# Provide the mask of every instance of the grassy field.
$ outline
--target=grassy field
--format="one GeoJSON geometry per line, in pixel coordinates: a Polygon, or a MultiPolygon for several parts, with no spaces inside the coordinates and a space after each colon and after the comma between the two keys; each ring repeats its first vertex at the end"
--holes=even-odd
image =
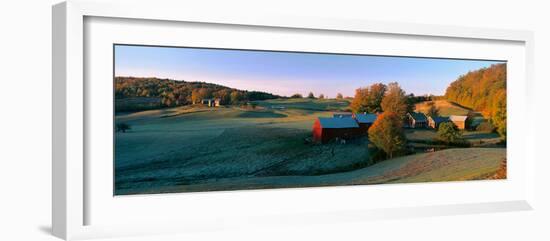
{"type": "Polygon", "coordinates": [[[117,99],[115,102],[115,109],[120,112],[129,111],[144,110],[157,109],[161,107],[161,98],[155,97],[139,97],[135,98],[129,98],[117,99]]]}
{"type": "MultiPolygon", "coordinates": [[[[224,107],[210,108],[198,105],[116,114],[114,121],[128,123],[132,127],[128,133],[115,133],[115,194],[125,194],[194,191],[246,189],[269,187],[290,187],[380,183],[414,180],[464,180],[496,171],[494,162],[505,157],[505,148],[471,149],[464,151],[455,149],[402,157],[371,165],[367,137],[343,143],[316,145],[309,142],[313,121],[320,116],[332,116],[333,112],[346,111],[349,104],[348,100],[279,99],[254,102],[255,107],[224,107]]],[[[429,130],[407,132],[408,138],[427,138],[433,135],[429,130]]],[[[470,138],[483,138],[487,136],[472,134],[470,138]]]]}
{"type": "MultiPolygon", "coordinates": [[[[473,146],[481,147],[484,146],[493,146],[498,144],[501,142],[501,138],[498,134],[493,132],[473,131],[463,130],[462,134],[465,140],[469,142],[473,146]]],[[[437,131],[432,129],[406,129],[405,134],[407,138],[410,142],[415,142],[424,143],[427,141],[432,141],[437,138],[437,131]]]]}
{"type": "Polygon", "coordinates": [[[473,180],[482,179],[495,173],[502,160],[506,159],[506,150],[503,148],[461,148],[459,149],[449,149],[436,152],[419,154],[401,157],[377,164],[385,170],[383,174],[365,179],[360,179],[358,183],[397,183],[420,182],[454,181],[473,180]]]}
{"type": "Polygon", "coordinates": [[[227,107],[211,108],[200,106],[189,106],[116,115],[116,122],[128,123],[132,128],[128,133],[116,133],[115,140],[115,173],[117,193],[133,193],[145,188],[184,185],[213,179],[248,176],[299,175],[316,175],[354,169],[358,166],[364,166],[369,160],[366,137],[344,144],[314,145],[306,141],[311,135],[311,129],[316,116],[329,116],[335,111],[341,111],[348,106],[347,102],[325,100],[289,99],[259,102],[256,108],[227,107]]]}
{"type": "Polygon", "coordinates": [[[395,183],[428,182],[457,181],[475,180],[486,179],[494,175],[502,162],[506,157],[506,151],[502,148],[468,148],[464,149],[451,149],[430,153],[426,153],[400,157],[378,163],[371,166],[347,172],[309,176],[278,176],[260,177],[252,176],[236,178],[227,178],[216,180],[209,180],[191,185],[166,187],[154,190],[141,190],[145,193],[168,192],[182,192],[228,190],[271,188],[300,187],[346,185],[384,184],[395,183]]]}
{"type": "MultiPolygon", "coordinates": [[[[472,110],[450,102],[445,100],[434,100],[436,101],[431,101],[439,109],[439,113],[441,116],[460,115],[466,115],[472,110]]],[[[415,110],[418,112],[426,113],[429,107],[428,103],[431,102],[429,101],[424,101],[426,102],[422,102],[415,105],[415,110]]]]}

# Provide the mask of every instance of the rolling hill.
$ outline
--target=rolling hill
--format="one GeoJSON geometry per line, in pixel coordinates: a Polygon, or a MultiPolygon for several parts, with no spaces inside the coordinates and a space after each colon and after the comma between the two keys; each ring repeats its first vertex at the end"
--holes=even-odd
{"type": "Polygon", "coordinates": [[[426,113],[429,107],[428,103],[433,102],[435,106],[439,109],[439,113],[441,116],[460,115],[466,115],[472,110],[449,101],[445,100],[436,100],[434,101],[427,101],[419,103],[415,105],[415,110],[418,112],[426,113]]]}
{"type": "Polygon", "coordinates": [[[146,188],[139,189],[139,193],[159,192],[163,193],[199,191],[233,190],[267,188],[283,188],[288,187],[290,183],[295,187],[378,184],[424,182],[460,181],[488,179],[503,179],[507,176],[494,177],[499,171],[506,157],[506,148],[465,148],[463,149],[449,149],[432,153],[427,153],[405,156],[378,163],[368,167],[348,172],[308,176],[297,175],[281,176],[254,176],[234,178],[222,178],[184,186],[167,186],[153,190],[146,188]]]}
{"type": "Polygon", "coordinates": [[[193,82],[178,80],[156,78],[130,77],[119,77],[114,78],[115,90],[115,112],[135,111],[187,105],[199,102],[204,99],[215,98],[220,100],[222,104],[239,104],[249,101],[264,100],[282,98],[281,96],[275,95],[267,92],[255,91],[241,90],[211,83],[201,82],[193,82]]]}

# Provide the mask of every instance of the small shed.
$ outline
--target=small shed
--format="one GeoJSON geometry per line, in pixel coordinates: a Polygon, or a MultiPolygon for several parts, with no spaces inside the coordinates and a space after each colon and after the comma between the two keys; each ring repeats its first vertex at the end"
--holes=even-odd
{"type": "Polygon", "coordinates": [[[359,125],[361,133],[365,135],[369,134],[368,133],[368,130],[376,120],[377,119],[377,115],[376,114],[368,113],[358,113],[353,115],[359,125]]]}
{"type": "Polygon", "coordinates": [[[360,136],[360,129],[358,123],[352,118],[330,118],[318,117],[314,123],[312,132],[313,136],[313,141],[320,143],[326,143],[337,138],[345,139],[349,139],[354,138],[360,136]]]}
{"type": "Polygon", "coordinates": [[[459,129],[463,129],[462,130],[467,128],[467,122],[468,116],[451,115],[450,117],[449,115],[449,120],[455,124],[459,129]]]}
{"type": "Polygon", "coordinates": [[[438,129],[440,124],[444,122],[449,122],[449,118],[447,117],[433,117],[429,116],[427,117],[428,121],[428,126],[434,129],[438,129]]]}
{"type": "Polygon", "coordinates": [[[407,113],[406,124],[409,128],[426,128],[428,125],[428,121],[426,115],[422,114],[424,113],[414,112],[410,112],[412,113],[407,113]]]}

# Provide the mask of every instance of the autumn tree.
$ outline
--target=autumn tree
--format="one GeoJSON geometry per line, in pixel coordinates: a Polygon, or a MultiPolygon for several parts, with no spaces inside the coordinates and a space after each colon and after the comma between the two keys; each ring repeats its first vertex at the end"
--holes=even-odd
{"type": "Polygon", "coordinates": [[[382,101],[386,92],[386,85],[380,83],[376,83],[364,88],[360,88],[356,89],[355,95],[350,107],[354,112],[359,113],[364,112],[373,113],[382,111],[381,104],[382,101]]]}
{"type": "Polygon", "coordinates": [[[507,130],[507,116],[506,99],[506,95],[505,91],[501,91],[495,98],[492,109],[494,110],[494,114],[493,112],[491,120],[497,131],[503,138],[506,138],[507,130]]]}
{"type": "Polygon", "coordinates": [[[236,104],[240,103],[241,99],[242,101],[242,96],[240,92],[236,91],[233,91],[230,96],[231,104],[236,104]]]}
{"type": "Polygon", "coordinates": [[[318,98],[320,99],[324,99],[325,98],[324,94],[320,94],[318,98]]]}
{"type": "Polygon", "coordinates": [[[376,84],[372,84],[369,88],[370,92],[369,105],[372,110],[371,112],[382,112],[381,103],[386,93],[388,87],[385,85],[381,83],[374,83],[376,84]]]}
{"type": "Polygon", "coordinates": [[[199,90],[199,94],[202,99],[207,99],[212,97],[212,91],[207,88],[200,88],[199,90]]]}
{"type": "Polygon", "coordinates": [[[404,90],[401,88],[397,82],[393,82],[388,84],[386,94],[383,98],[381,103],[381,107],[384,112],[391,112],[396,114],[400,118],[404,118],[407,112],[409,112],[411,108],[404,90]]]}
{"type": "Polygon", "coordinates": [[[185,95],[182,94],[178,96],[176,100],[176,105],[183,105],[188,103],[188,100],[186,95],[185,95]]]}
{"type": "Polygon", "coordinates": [[[455,124],[451,122],[444,122],[439,125],[439,127],[437,133],[437,139],[444,142],[448,143],[452,143],[457,142],[463,140],[462,134],[461,132],[455,124]]]}
{"type": "Polygon", "coordinates": [[[343,99],[344,98],[342,93],[337,93],[336,98],[339,99],[343,99]]]}
{"type": "Polygon", "coordinates": [[[315,97],[313,93],[314,92],[309,92],[308,96],[307,97],[307,98],[312,99],[316,98],[315,97]]]}
{"type": "Polygon", "coordinates": [[[169,107],[174,105],[176,102],[176,98],[173,92],[164,92],[162,96],[161,103],[165,106],[169,107]]]}
{"type": "Polygon", "coordinates": [[[405,135],[402,126],[402,118],[395,113],[391,112],[385,112],[379,116],[373,124],[368,130],[369,140],[377,147],[383,150],[388,156],[391,159],[395,153],[403,149],[405,145],[406,141],[405,135]]]}
{"type": "Polygon", "coordinates": [[[191,95],[191,99],[194,104],[200,103],[203,99],[205,99],[210,98],[211,92],[204,88],[199,88],[201,89],[196,89],[192,91],[191,95]]]}
{"type": "Polygon", "coordinates": [[[215,95],[215,97],[220,99],[221,104],[230,104],[231,102],[231,91],[228,89],[221,89],[223,90],[219,90],[215,95]]]}
{"type": "Polygon", "coordinates": [[[150,94],[148,89],[142,89],[140,94],[138,95],[144,97],[149,97],[150,94]]]}
{"type": "Polygon", "coordinates": [[[201,92],[200,89],[194,89],[192,92],[192,97],[191,97],[193,105],[194,104],[196,104],[201,102],[204,98],[203,94],[205,93],[203,92],[201,92]]]}
{"type": "Polygon", "coordinates": [[[356,113],[367,112],[369,89],[367,88],[359,88],[357,89],[356,89],[354,98],[350,104],[350,109],[351,107],[352,111],[356,113]]]}

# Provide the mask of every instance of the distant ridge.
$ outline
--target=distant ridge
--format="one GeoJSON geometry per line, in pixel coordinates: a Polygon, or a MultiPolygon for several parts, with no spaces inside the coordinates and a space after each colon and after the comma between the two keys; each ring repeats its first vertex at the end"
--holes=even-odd
{"type": "MultiPolygon", "coordinates": [[[[273,99],[284,97],[265,92],[242,90],[216,84],[203,82],[190,82],[182,80],[164,79],[152,77],[126,77],[120,76],[114,78],[115,98],[117,101],[130,98],[146,98],[150,101],[157,97],[160,103],[157,108],[185,105],[199,103],[202,99],[213,98],[220,99],[222,104],[241,104],[249,101],[273,99]]],[[[140,107],[133,106],[135,110],[140,110],[140,107]]],[[[123,111],[119,109],[115,111],[123,111]]]]}

